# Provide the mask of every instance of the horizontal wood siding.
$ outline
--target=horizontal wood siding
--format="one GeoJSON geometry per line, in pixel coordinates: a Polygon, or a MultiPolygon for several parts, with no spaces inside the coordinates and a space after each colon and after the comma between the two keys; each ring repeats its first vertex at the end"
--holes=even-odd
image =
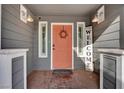
{"type": "Polygon", "coordinates": [[[95,40],[93,47],[94,45],[94,51],[93,55],[95,63],[95,64],[98,64],[96,65],[95,65],[98,71],[99,70],[98,66],[99,68],[99,64],[97,63],[96,62],[97,59],[97,62],[100,62],[98,61],[99,59],[99,51],[98,53],[97,49],[102,48],[119,48],[120,46],[120,40],[119,42],[120,38],[120,16],[118,16],[108,27],[96,40],[96,42],[95,40]]]}
{"type": "Polygon", "coordinates": [[[117,80],[116,75],[116,65],[117,67],[116,62],[116,58],[111,56],[105,55],[103,57],[104,62],[103,65],[103,87],[106,88],[111,89],[115,89],[116,87],[116,78],[117,80]]]}
{"type": "Polygon", "coordinates": [[[12,61],[12,88],[15,89],[15,88],[19,89],[23,89],[24,87],[24,68],[23,57],[16,57],[18,58],[14,58],[12,61]]]}
{"type": "MultiPolygon", "coordinates": [[[[32,66],[32,59],[33,43],[33,38],[34,24],[32,23],[25,23],[20,20],[20,5],[17,4],[5,5],[3,3],[2,8],[2,47],[3,49],[12,48],[28,48],[29,50],[27,57],[28,63],[27,61],[28,73],[31,72],[32,66]]],[[[33,17],[32,13],[27,9],[28,10],[28,14],[29,14],[33,17]]]]}
{"type": "Polygon", "coordinates": [[[105,21],[99,24],[93,24],[93,42],[94,40],[93,46],[94,50],[93,51],[93,57],[95,65],[95,71],[98,72],[99,72],[99,63],[97,62],[100,62],[99,57],[99,52],[97,50],[100,48],[120,48],[120,23],[121,19],[120,21],[121,15],[122,5],[105,5],[105,21]]]}

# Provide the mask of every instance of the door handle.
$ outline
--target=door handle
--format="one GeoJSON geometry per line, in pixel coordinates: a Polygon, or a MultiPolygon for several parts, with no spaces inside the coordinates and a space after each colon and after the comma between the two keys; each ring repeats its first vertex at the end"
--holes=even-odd
{"type": "Polygon", "coordinates": [[[53,50],[55,50],[55,44],[53,44],[53,50]]]}
{"type": "Polygon", "coordinates": [[[53,47],[55,47],[55,44],[53,44],[53,47]]]}

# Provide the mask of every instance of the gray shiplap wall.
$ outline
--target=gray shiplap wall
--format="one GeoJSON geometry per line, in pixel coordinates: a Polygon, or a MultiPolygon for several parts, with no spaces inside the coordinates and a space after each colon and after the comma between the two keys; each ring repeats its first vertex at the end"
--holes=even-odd
{"type": "Polygon", "coordinates": [[[121,33],[120,25],[122,20],[120,21],[121,16],[122,18],[122,9],[123,5],[105,5],[105,21],[99,24],[93,24],[93,32],[94,46],[94,50],[93,54],[95,65],[95,71],[98,72],[99,70],[99,51],[98,53],[97,49],[102,48],[118,48],[122,47],[120,45],[120,31],[121,33]]]}
{"type": "Polygon", "coordinates": [[[0,5],[0,50],[1,48],[1,3],[0,5]]]}
{"type": "MultiPolygon", "coordinates": [[[[31,72],[32,66],[32,56],[33,40],[34,24],[32,23],[28,23],[26,24],[20,20],[20,6],[17,4],[12,4],[10,5],[2,5],[2,37],[1,35],[2,39],[2,47],[3,49],[12,48],[28,48],[29,50],[28,54],[27,55],[27,61],[28,59],[27,63],[28,73],[31,72]]],[[[33,14],[27,9],[29,14],[33,16],[33,14]]]]}
{"type": "MultiPolygon", "coordinates": [[[[61,22],[70,23],[74,23],[74,42],[73,40],[75,49],[77,46],[77,37],[76,26],[76,22],[84,22],[82,21],[86,22],[86,25],[89,25],[89,21],[90,22],[88,17],[82,17],[66,16],[41,16],[41,21],[47,21],[48,23],[48,58],[38,58],[38,20],[39,22],[38,18],[36,18],[35,25],[35,30],[34,37],[33,41],[34,39],[34,43],[33,46],[34,44],[33,55],[33,61],[34,59],[33,64],[33,69],[36,70],[40,70],[38,69],[43,70],[50,70],[51,66],[51,23],[54,22],[61,22]]],[[[76,52],[74,52],[74,68],[77,69],[84,68],[84,64],[82,60],[78,57],[77,56],[76,52]]]]}
{"type": "Polygon", "coordinates": [[[117,75],[116,72],[116,67],[117,63],[116,65],[117,62],[116,57],[115,57],[108,55],[104,55],[103,58],[104,56],[103,61],[104,59],[103,68],[103,88],[106,89],[116,89],[116,78],[117,80],[116,75],[117,75]]]}
{"type": "Polygon", "coordinates": [[[12,88],[15,89],[23,89],[24,87],[24,67],[23,60],[23,56],[15,58],[12,59],[12,88]]]}

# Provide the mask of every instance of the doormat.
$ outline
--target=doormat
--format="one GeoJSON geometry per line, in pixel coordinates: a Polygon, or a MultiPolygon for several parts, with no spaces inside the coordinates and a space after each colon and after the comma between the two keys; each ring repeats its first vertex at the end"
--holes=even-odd
{"type": "Polygon", "coordinates": [[[53,70],[52,75],[53,73],[53,76],[61,78],[67,78],[65,79],[69,78],[67,79],[71,78],[72,74],[73,74],[72,70],[66,70],[60,69],[62,70],[53,70]]]}

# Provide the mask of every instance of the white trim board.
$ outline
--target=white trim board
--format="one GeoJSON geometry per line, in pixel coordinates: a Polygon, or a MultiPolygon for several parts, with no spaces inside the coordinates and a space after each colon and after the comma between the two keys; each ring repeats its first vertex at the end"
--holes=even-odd
{"type": "Polygon", "coordinates": [[[24,73],[24,87],[26,90],[27,86],[27,51],[28,53],[29,49],[2,49],[0,52],[0,70],[2,70],[2,73],[0,73],[1,74],[0,83],[0,88],[5,89],[12,89],[12,59],[18,57],[23,56],[23,61],[24,65],[23,63],[24,69],[23,67],[24,71],[23,69],[24,73]]]}
{"type": "MultiPolygon", "coordinates": [[[[54,70],[53,65],[52,59],[53,61],[52,57],[53,59],[53,52],[52,48],[53,42],[53,25],[72,25],[72,69],[71,67],[72,71],[74,68],[74,53],[73,49],[74,45],[74,35],[73,37],[74,33],[73,35],[74,31],[74,23],[61,23],[57,22],[59,23],[51,23],[51,70],[54,70]]],[[[66,69],[70,69],[71,68],[66,68],[66,69]]]]}

